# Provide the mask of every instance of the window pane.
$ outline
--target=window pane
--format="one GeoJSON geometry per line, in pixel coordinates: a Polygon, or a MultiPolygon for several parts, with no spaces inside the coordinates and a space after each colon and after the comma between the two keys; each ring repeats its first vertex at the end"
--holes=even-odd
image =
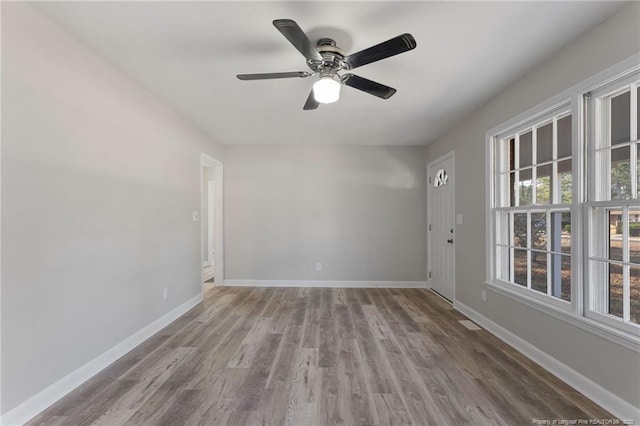
{"type": "Polygon", "coordinates": [[[629,248],[630,262],[640,264],[640,208],[634,207],[630,207],[628,213],[628,218],[629,222],[628,226],[629,230],[629,248]]]}
{"type": "Polygon", "coordinates": [[[631,199],[631,193],[630,162],[630,150],[628,146],[621,148],[611,150],[611,200],[626,199],[631,199]]]}
{"type": "Polygon", "coordinates": [[[521,168],[533,165],[532,164],[532,131],[527,132],[527,133],[520,135],[519,142],[520,142],[519,161],[519,167],[521,168]]]}
{"type": "Polygon", "coordinates": [[[621,318],[623,317],[623,268],[621,265],[613,264],[609,264],[609,300],[608,313],[621,318]]]}
{"type": "Polygon", "coordinates": [[[570,115],[557,121],[557,158],[562,158],[571,156],[572,152],[572,142],[571,135],[572,119],[570,115]]]}
{"type": "Polygon", "coordinates": [[[519,200],[519,206],[531,205],[533,201],[532,198],[532,169],[520,170],[520,181],[518,182],[519,200]]]}
{"type": "Polygon", "coordinates": [[[547,257],[546,252],[539,251],[531,251],[531,288],[540,292],[547,293],[547,257]]]}
{"type": "Polygon", "coordinates": [[[630,321],[640,325],[640,267],[631,266],[630,269],[630,321]]]}
{"type": "Polygon", "coordinates": [[[551,241],[551,251],[571,254],[571,212],[551,212],[551,230],[552,234],[551,241]]]}
{"type": "Polygon", "coordinates": [[[542,166],[537,168],[536,187],[536,204],[550,204],[551,200],[551,184],[552,164],[542,166]]]}
{"type": "Polygon", "coordinates": [[[515,172],[511,172],[510,174],[509,172],[509,187],[508,191],[509,191],[508,197],[509,201],[509,206],[516,206],[515,198],[516,190],[515,184],[516,186],[515,172]]]}
{"type": "Polygon", "coordinates": [[[571,301],[571,256],[562,256],[561,271],[561,299],[567,301],[571,301]]]}
{"type": "Polygon", "coordinates": [[[557,254],[552,254],[551,277],[552,288],[551,292],[553,296],[566,301],[571,301],[571,257],[569,256],[557,254]]]}
{"type": "Polygon", "coordinates": [[[640,140],[640,87],[638,87],[637,90],[637,104],[636,108],[637,118],[637,136],[640,140]]]}
{"type": "Polygon", "coordinates": [[[611,101],[611,120],[610,127],[611,145],[627,142],[630,140],[630,92],[625,92],[625,93],[612,98],[611,101]]]}
{"type": "Polygon", "coordinates": [[[508,145],[507,149],[508,153],[507,152],[508,158],[508,166],[509,170],[514,170],[515,168],[515,138],[512,138],[508,140],[508,145]]]}
{"type": "Polygon", "coordinates": [[[527,218],[525,213],[514,213],[514,245],[517,247],[527,247],[527,218]]]}
{"type": "Polygon", "coordinates": [[[564,204],[568,204],[572,203],[572,160],[571,159],[567,160],[558,162],[558,173],[560,196],[560,202],[564,204]]]}
{"type": "Polygon", "coordinates": [[[609,218],[609,236],[608,240],[609,254],[608,258],[612,260],[623,261],[623,248],[622,241],[623,233],[622,210],[608,210],[609,218]]]}
{"type": "MultiPolygon", "coordinates": [[[[636,197],[636,198],[640,198],[640,144],[636,144],[637,159],[636,160],[636,186],[638,193],[636,197]]],[[[640,138],[640,131],[638,135],[640,138]]]]}
{"type": "Polygon", "coordinates": [[[518,249],[514,249],[514,273],[513,282],[520,285],[527,286],[527,250],[518,249]]]}
{"type": "Polygon", "coordinates": [[[539,213],[531,213],[531,248],[541,250],[546,250],[547,238],[547,232],[546,213],[543,212],[539,213]]]}
{"type": "Polygon", "coordinates": [[[550,123],[537,129],[536,128],[537,148],[536,146],[537,152],[536,156],[538,164],[552,160],[552,140],[553,130],[552,123],[550,123]]]}

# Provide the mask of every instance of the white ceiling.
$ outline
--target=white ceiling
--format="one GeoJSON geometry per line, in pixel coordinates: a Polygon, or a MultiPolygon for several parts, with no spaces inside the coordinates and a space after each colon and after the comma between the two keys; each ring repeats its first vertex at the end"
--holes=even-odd
{"type": "Polygon", "coordinates": [[[42,2],[31,3],[117,67],[171,105],[216,140],[224,144],[316,144],[421,145],[429,143],[569,41],[614,13],[621,3],[607,2],[293,2],[42,2]],[[336,104],[322,105],[315,111],[303,111],[302,107],[311,88],[313,78],[252,81],[237,81],[235,74],[307,70],[303,56],[273,27],[272,20],[280,18],[294,19],[314,42],[321,37],[331,37],[348,53],[353,53],[406,32],[412,33],[418,43],[415,50],[358,68],[352,72],[395,88],[399,91],[389,100],[383,100],[344,86],[336,104]]]}

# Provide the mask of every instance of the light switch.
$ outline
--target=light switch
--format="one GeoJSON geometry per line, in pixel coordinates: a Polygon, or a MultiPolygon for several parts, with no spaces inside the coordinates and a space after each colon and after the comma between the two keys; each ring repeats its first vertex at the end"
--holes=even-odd
{"type": "Polygon", "coordinates": [[[192,214],[192,218],[194,222],[197,222],[199,219],[199,212],[197,211],[193,211],[192,214]]]}
{"type": "Polygon", "coordinates": [[[456,214],[456,223],[457,225],[461,225],[463,222],[463,214],[456,214]]]}

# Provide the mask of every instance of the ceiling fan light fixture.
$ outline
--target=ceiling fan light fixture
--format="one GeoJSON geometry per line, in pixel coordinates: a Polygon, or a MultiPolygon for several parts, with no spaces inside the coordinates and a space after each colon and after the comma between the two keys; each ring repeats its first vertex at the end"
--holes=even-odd
{"type": "Polygon", "coordinates": [[[326,75],[321,77],[318,81],[314,83],[313,87],[313,91],[314,97],[317,102],[326,104],[336,102],[339,98],[340,92],[340,88],[341,84],[337,81],[333,75],[326,75]]]}
{"type": "Polygon", "coordinates": [[[358,67],[382,60],[414,49],[417,45],[415,40],[411,34],[406,33],[360,51],[347,55],[338,47],[333,39],[327,38],[321,38],[314,44],[296,22],[290,19],[277,19],[272,22],[275,27],[306,59],[306,64],[312,72],[284,72],[249,74],[238,74],[237,78],[241,80],[259,80],[274,79],[319,77],[310,91],[303,107],[305,111],[317,109],[321,103],[326,104],[338,101],[340,96],[340,86],[345,85],[377,97],[381,99],[388,99],[396,93],[396,89],[350,73],[338,75],[338,71],[350,71],[358,67]]]}

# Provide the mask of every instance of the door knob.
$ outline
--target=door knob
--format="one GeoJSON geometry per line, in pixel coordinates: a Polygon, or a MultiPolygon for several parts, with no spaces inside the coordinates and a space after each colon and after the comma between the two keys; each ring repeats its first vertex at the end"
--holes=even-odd
{"type": "Polygon", "coordinates": [[[447,243],[452,244],[453,244],[453,239],[449,239],[448,238],[447,243]]]}

